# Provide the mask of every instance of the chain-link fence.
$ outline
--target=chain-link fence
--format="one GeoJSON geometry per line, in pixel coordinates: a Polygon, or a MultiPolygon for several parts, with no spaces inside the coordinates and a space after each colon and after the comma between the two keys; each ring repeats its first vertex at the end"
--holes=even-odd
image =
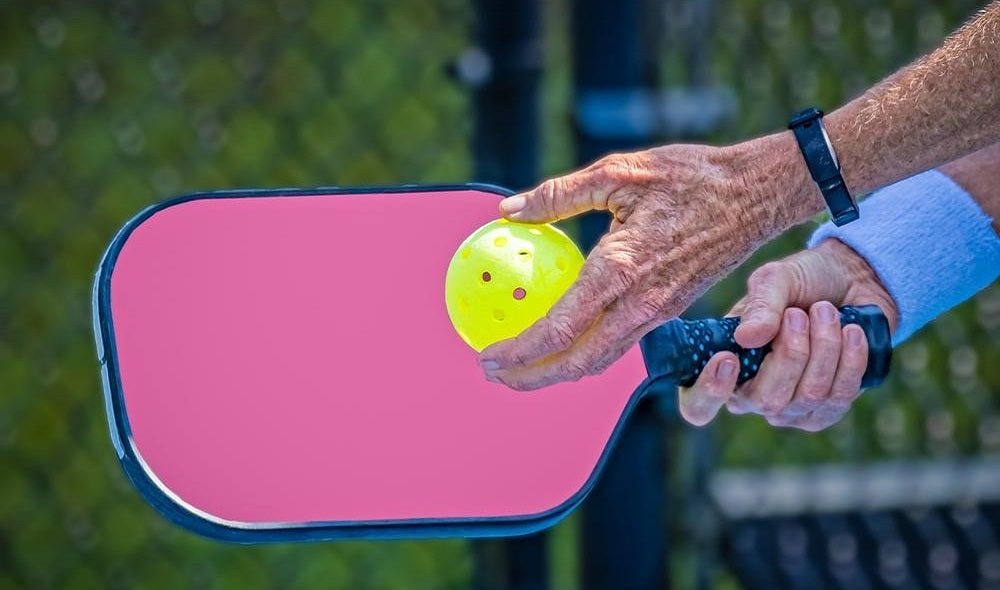
{"type": "MultiPolygon", "coordinates": [[[[466,2],[281,0],[262,2],[22,2],[0,1],[0,520],[0,588],[467,588],[473,563],[465,541],[350,543],[237,547],[204,540],[167,524],[138,498],[124,478],[109,445],[90,330],[90,281],[99,254],[116,229],[143,206],[179,192],[231,187],[469,181],[469,104],[463,91],[448,80],[445,67],[469,42],[473,6],[466,2]]],[[[809,103],[833,107],[938,42],[981,4],[969,0],[808,2],[804,0],[666,0],[655,9],[666,25],[660,55],[664,87],[689,84],[696,65],[705,79],[730,88],[737,108],[730,121],[709,140],[726,142],[780,128],[789,112],[809,103]],[[707,10],[708,25],[697,35],[700,17],[707,10]]],[[[994,285],[899,348],[889,383],[865,395],[843,422],[820,436],[773,428],[755,417],[721,417],[714,428],[721,467],[749,467],[890,458],[970,456],[1000,451],[1000,290],[994,285]]],[[[568,5],[546,3],[546,74],[543,86],[546,173],[564,171],[570,164],[568,5]]],[[[769,246],[708,296],[718,313],[739,295],[747,272],[761,262],[801,247],[808,229],[798,229],[769,246]]],[[[573,518],[554,534],[554,588],[573,588],[573,518]]],[[[674,541],[674,561],[691,554],[690,537],[681,530],[674,541]]],[[[688,585],[690,571],[681,563],[674,573],[681,588],[688,585]]]]}

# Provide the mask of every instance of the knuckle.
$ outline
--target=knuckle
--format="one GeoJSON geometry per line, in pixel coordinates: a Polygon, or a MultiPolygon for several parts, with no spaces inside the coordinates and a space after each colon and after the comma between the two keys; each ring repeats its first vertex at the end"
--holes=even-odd
{"type": "Polygon", "coordinates": [[[738,415],[748,414],[750,410],[742,403],[736,401],[731,400],[725,404],[727,409],[731,414],[738,415]]]}
{"type": "Polygon", "coordinates": [[[621,250],[602,252],[602,265],[605,270],[604,276],[607,282],[605,288],[609,287],[613,293],[619,294],[625,292],[637,282],[639,275],[638,266],[630,254],[621,250]]]}
{"type": "Polygon", "coordinates": [[[785,409],[791,396],[786,392],[776,388],[768,391],[763,395],[761,395],[758,403],[759,413],[764,416],[776,416],[782,413],[785,409]]]}
{"type": "Polygon", "coordinates": [[[629,263],[621,262],[616,265],[615,271],[615,276],[619,285],[626,289],[630,287],[636,283],[638,277],[638,273],[635,265],[629,263]]]}
{"type": "Polygon", "coordinates": [[[608,181],[628,181],[636,170],[636,163],[634,159],[630,154],[622,153],[612,153],[601,158],[596,164],[598,168],[608,181]]]}
{"type": "Polygon", "coordinates": [[[597,161],[596,166],[604,178],[608,180],[614,180],[620,177],[623,171],[622,159],[620,154],[615,153],[606,155],[597,161]]]}
{"type": "Polygon", "coordinates": [[[588,374],[588,369],[587,364],[579,360],[572,359],[574,360],[567,360],[560,365],[559,376],[568,381],[577,381],[588,374]]]}
{"type": "Polygon", "coordinates": [[[803,339],[795,338],[785,341],[774,351],[780,358],[797,365],[804,364],[808,361],[810,353],[808,345],[803,339]]]}
{"type": "Polygon", "coordinates": [[[513,351],[509,357],[511,365],[517,367],[525,367],[529,365],[529,356],[519,351],[513,351]]]}
{"type": "Polygon", "coordinates": [[[719,406],[726,403],[732,397],[733,393],[731,389],[717,385],[713,385],[705,388],[704,394],[705,398],[710,400],[714,403],[719,406]]]}
{"type": "Polygon", "coordinates": [[[780,324],[780,311],[773,309],[771,304],[764,296],[751,292],[744,300],[741,315],[745,317],[754,316],[757,320],[766,319],[776,326],[780,324]]]}
{"type": "Polygon", "coordinates": [[[769,284],[784,277],[787,269],[785,263],[778,261],[772,261],[763,265],[751,273],[748,279],[747,284],[749,289],[753,290],[769,284]]]}
{"type": "Polygon", "coordinates": [[[799,394],[802,399],[802,401],[810,405],[817,405],[827,400],[830,396],[831,392],[829,387],[821,383],[817,383],[809,381],[805,381],[800,385],[799,394]]]}
{"type": "Polygon", "coordinates": [[[803,417],[816,408],[820,406],[820,403],[815,402],[799,398],[796,398],[787,405],[784,412],[785,415],[796,420],[802,419],[803,417]]]}
{"type": "Polygon", "coordinates": [[[840,381],[835,383],[827,405],[837,410],[844,411],[850,406],[861,393],[860,386],[860,375],[856,378],[849,381],[840,381]]]}
{"type": "Polygon", "coordinates": [[[774,417],[780,415],[786,405],[782,403],[766,400],[761,402],[760,407],[761,415],[768,417],[774,417]]]}
{"type": "Polygon", "coordinates": [[[645,323],[659,318],[666,304],[666,297],[658,290],[649,290],[642,294],[635,303],[634,308],[636,319],[641,323],[645,323]]]}
{"type": "Polygon", "coordinates": [[[519,367],[524,367],[531,363],[531,353],[517,340],[512,340],[501,343],[497,345],[496,359],[502,368],[519,367]]]}
{"type": "Polygon", "coordinates": [[[575,331],[569,323],[564,320],[550,322],[543,336],[543,343],[545,347],[551,350],[564,350],[572,344],[575,338],[575,331]]]}
{"type": "Polygon", "coordinates": [[[536,190],[536,194],[541,204],[545,214],[551,217],[556,217],[557,209],[557,203],[561,196],[561,190],[563,183],[560,178],[553,178],[543,181],[536,190]]]}

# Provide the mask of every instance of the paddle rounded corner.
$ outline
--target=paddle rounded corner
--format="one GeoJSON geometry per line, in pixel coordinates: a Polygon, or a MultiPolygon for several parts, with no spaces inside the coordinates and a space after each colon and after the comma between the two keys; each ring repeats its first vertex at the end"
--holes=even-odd
{"type": "Polygon", "coordinates": [[[573,511],[591,491],[627,419],[643,392],[642,386],[632,394],[592,472],[582,486],[558,505],[538,513],[512,516],[467,517],[374,521],[336,521],[285,523],[261,523],[228,521],[193,507],[169,490],[143,460],[134,442],[122,390],[111,303],[111,279],[120,253],[132,234],[159,211],[196,200],[286,196],[293,197],[449,191],[478,191],[506,197],[516,193],[505,188],[483,183],[430,186],[414,185],[357,188],[325,187],[305,189],[259,189],[198,192],[178,196],[147,207],[123,225],[113,238],[100,260],[93,284],[93,327],[111,441],[126,477],[144,500],[166,519],[187,530],[214,540],[238,544],[363,539],[407,539],[459,537],[470,538],[511,537],[533,534],[552,527],[573,511]]]}
{"type": "Polygon", "coordinates": [[[117,369],[117,358],[112,323],[110,301],[110,287],[112,271],[122,246],[133,230],[154,213],[170,205],[173,200],[154,205],[142,211],[126,223],[115,236],[100,260],[94,280],[92,295],[93,327],[106,415],[111,441],[120,465],[127,479],[143,499],[159,513],[170,521],[188,530],[213,539],[235,542],[239,542],[245,533],[241,529],[220,524],[198,514],[173,498],[170,493],[157,482],[155,476],[138,456],[132,441],[117,369]]]}

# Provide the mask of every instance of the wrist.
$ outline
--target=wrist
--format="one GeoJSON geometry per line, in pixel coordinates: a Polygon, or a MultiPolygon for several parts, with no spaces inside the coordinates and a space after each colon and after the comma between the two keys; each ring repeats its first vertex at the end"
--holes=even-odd
{"type": "Polygon", "coordinates": [[[947,176],[934,169],[909,178],[878,191],[861,203],[862,217],[858,222],[839,228],[827,223],[819,227],[810,240],[810,246],[834,237],[849,246],[870,265],[896,305],[898,325],[893,335],[894,344],[901,342],[939,315],[954,307],[994,281],[1000,273],[1000,239],[993,230],[989,218],[967,192],[947,176]]]}
{"type": "Polygon", "coordinates": [[[753,139],[727,148],[732,174],[745,185],[752,210],[753,222],[766,238],[773,237],[825,210],[825,202],[820,191],[812,179],[791,130],[753,139]]]}

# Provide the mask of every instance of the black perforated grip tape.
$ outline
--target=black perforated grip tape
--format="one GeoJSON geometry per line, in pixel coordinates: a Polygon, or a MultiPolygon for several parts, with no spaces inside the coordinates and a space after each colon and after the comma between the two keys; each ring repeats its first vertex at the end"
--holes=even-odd
{"type": "MultiPolygon", "coordinates": [[[[770,345],[754,349],[742,349],[735,341],[733,334],[740,321],[738,317],[698,320],[674,320],[682,322],[673,336],[681,340],[676,350],[676,357],[669,371],[683,387],[692,385],[711,357],[722,350],[730,350],[738,355],[740,363],[739,384],[755,377],[763,359],[770,351],[770,345]]],[[[858,306],[845,306],[840,309],[842,325],[857,324],[864,330],[868,343],[868,365],[862,381],[862,387],[872,387],[881,383],[888,374],[891,357],[891,343],[887,319],[876,305],[858,306]]],[[[651,358],[646,360],[649,367],[651,358]]]]}

